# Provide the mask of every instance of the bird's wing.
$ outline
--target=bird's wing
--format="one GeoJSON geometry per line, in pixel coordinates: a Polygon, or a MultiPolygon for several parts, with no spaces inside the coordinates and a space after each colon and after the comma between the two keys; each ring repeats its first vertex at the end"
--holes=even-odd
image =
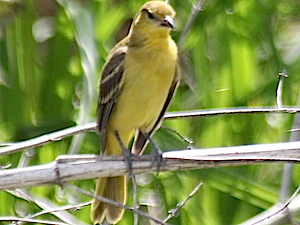
{"type": "MultiPolygon", "coordinates": [[[[163,117],[169,106],[172,98],[179,84],[181,72],[180,74],[180,68],[178,63],[177,63],[175,72],[174,79],[170,88],[166,101],[162,110],[154,126],[150,132],[149,131],[148,136],[151,137],[160,126],[162,122],[163,118],[163,117]]],[[[140,130],[137,130],[135,137],[134,145],[133,146],[132,151],[134,154],[141,155],[145,149],[147,145],[148,141],[147,139],[140,130]]]]}
{"type": "Polygon", "coordinates": [[[109,120],[115,103],[121,87],[123,82],[124,60],[127,52],[128,48],[126,44],[122,45],[118,45],[113,49],[108,58],[102,70],[101,80],[99,85],[100,87],[98,104],[97,117],[97,130],[100,134],[101,144],[102,151],[104,151],[106,144],[106,131],[109,120]]]}

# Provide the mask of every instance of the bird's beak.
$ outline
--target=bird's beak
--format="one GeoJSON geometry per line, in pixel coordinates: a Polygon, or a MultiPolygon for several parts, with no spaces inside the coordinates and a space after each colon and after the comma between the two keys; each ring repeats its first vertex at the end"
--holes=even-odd
{"type": "Polygon", "coordinates": [[[174,29],[175,29],[174,22],[173,18],[167,15],[168,16],[165,16],[163,21],[161,23],[162,26],[166,26],[171,28],[174,29]]]}

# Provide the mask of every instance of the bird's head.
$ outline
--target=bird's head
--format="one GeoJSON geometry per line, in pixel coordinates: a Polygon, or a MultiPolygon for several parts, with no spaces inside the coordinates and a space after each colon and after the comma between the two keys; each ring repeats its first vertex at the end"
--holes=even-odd
{"type": "Polygon", "coordinates": [[[174,29],[174,22],[173,20],[176,14],[173,8],[168,4],[162,1],[149,1],[142,6],[139,11],[135,18],[131,28],[131,32],[136,32],[144,34],[147,34],[151,36],[164,36],[169,34],[170,30],[174,29]]]}

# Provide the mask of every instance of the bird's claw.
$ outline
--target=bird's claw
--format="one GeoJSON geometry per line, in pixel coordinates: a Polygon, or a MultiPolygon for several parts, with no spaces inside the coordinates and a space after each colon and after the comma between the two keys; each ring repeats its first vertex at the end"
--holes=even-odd
{"type": "Polygon", "coordinates": [[[157,167],[157,175],[159,172],[162,164],[163,165],[164,165],[165,161],[162,155],[162,151],[158,148],[157,147],[155,148],[154,149],[152,153],[152,158],[151,167],[153,167],[156,161],[157,167]]]}

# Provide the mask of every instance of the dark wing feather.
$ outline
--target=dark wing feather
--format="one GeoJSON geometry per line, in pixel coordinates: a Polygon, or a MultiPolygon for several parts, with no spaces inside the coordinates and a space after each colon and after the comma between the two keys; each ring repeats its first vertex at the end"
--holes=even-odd
{"type": "Polygon", "coordinates": [[[119,44],[118,48],[113,49],[108,58],[102,70],[101,78],[99,86],[100,86],[98,106],[97,113],[97,130],[100,134],[101,144],[102,151],[104,151],[106,144],[106,131],[109,120],[115,103],[119,92],[123,82],[122,76],[124,70],[123,66],[125,57],[128,49],[127,45],[121,46],[119,44]]]}
{"type": "MultiPolygon", "coordinates": [[[[163,117],[169,106],[172,98],[179,84],[180,78],[180,68],[178,63],[176,67],[174,79],[169,91],[166,101],[162,110],[154,126],[150,132],[149,133],[150,138],[160,126],[162,122],[163,118],[163,117]]],[[[147,139],[140,130],[137,130],[134,143],[132,150],[134,154],[141,155],[145,149],[147,145],[148,141],[147,139]]]]}

